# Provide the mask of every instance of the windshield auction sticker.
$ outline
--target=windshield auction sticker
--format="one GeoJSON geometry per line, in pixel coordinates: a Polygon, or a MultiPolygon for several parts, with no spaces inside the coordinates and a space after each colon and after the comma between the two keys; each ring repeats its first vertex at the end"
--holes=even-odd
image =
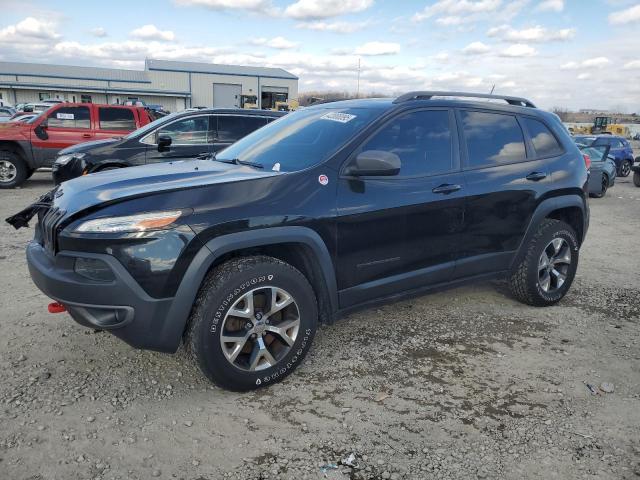
{"type": "Polygon", "coordinates": [[[338,112],[330,112],[320,117],[322,119],[329,120],[341,123],[346,123],[356,118],[356,115],[338,112]]]}

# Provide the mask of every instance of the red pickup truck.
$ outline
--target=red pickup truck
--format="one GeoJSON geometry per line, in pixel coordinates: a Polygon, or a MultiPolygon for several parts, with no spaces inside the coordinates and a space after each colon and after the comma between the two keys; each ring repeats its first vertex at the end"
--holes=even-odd
{"type": "Polygon", "coordinates": [[[24,122],[5,122],[0,125],[0,189],[13,188],[23,183],[37,168],[51,166],[59,150],[83,142],[122,136],[151,122],[153,118],[144,107],[74,103],[62,103],[53,106],[31,120],[24,122]]]}

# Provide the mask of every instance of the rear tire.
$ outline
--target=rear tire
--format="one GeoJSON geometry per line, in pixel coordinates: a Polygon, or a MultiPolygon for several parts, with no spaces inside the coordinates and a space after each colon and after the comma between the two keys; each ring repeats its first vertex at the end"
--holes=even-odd
{"type": "Polygon", "coordinates": [[[20,186],[28,177],[28,173],[29,169],[23,159],[15,153],[11,151],[4,150],[0,152],[0,189],[10,189],[20,186]]]}
{"type": "Polygon", "coordinates": [[[212,381],[222,388],[235,391],[246,391],[263,387],[281,380],[291,373],[301,362],[311,346],[317,327],[318,317],[316,297],[307,279],[295,268],[275,258],[264,256],[252,256],[233,259],[215,268],[205,279],[193,308],[187,333],[187,344],[192,356],[203,373],[212,381]]]}
{"type": "Polygon", "coordinates": [[[628,160],[623,160],[620,166],[620,169],[619,176],[623,177],[627,177],[630,174],[631,170],[631,162],[628,160]]]}
{"type": "Polygon", "coordinates": [[[640,187],[640,171],[635,171],[634,174],[633,178],[633,182],[636,187],[640,187]]]}
{"type": "Polygon", "coordinates": [[[579,246],[575,232],[571,226],[564,222],[553,219],[544,219],[535,233],[524,247],[526,252],[512,271],[510,278],[511,291],[518,300],[524,303],[535,306],[547,306],[555,304],[562,299],[569,289],[574,279],[578,264],[579,254],[579,246]]]}
{"type": "Polygon", "coordinates": [[[601,184],[601,191],[597,194],[593,195],[597,198],[602,198],[605,196],[608,189],[609,180],[607,175],[603,173],[601,184]]]}

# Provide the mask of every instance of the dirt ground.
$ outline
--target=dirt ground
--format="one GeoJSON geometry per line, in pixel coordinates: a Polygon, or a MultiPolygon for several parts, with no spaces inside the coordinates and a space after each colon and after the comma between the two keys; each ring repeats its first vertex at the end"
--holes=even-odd
{"type": "MultiPolygon", "coordinates": [[[[464,287],[357,313],[320,330],[304,364],[282,383],[254,393],[240,394],[226,392],[209,385],[181,352],[174,356],[135,350],[110,335],[79,327],[66,314],[50,315],[46,310],[48,300],[30,282],[23,250],[33,231],[15,231],[3,222],[0,228],[1,293],[0,307],[0,479],[163,479],[210,480],[221,478],[256,479],[420,479],[441,478],[640,479],[640,191],[628,178],[619,180],[604,199],[591,199],[592,220],[588,238],[582,249],[577,279],[567,297],[557,306],[540,310],[514,302],[502,281],[464,287]],[[614,392],[592,395],[585,383],[614,392]]],[[[4,219],[51,187],[48,174],[39,172],[20,190],[0,192],[0,218],[4,219]]]]}

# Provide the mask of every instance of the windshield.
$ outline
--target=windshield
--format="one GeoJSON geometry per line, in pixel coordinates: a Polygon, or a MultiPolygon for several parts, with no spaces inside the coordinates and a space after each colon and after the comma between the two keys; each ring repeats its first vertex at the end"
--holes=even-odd
{"type": "MultiPolygon", "coordinates": [[[[30,124],[34,123],[36,120],[44,114],[44,112],[41,112],[31,118],[27,119],[25,122],[25,123],[30,124]]],[[[20,121],[19,117],[17,120],[20,121]]]]}
{"type": "Polygon", "coordinates": [[[383,108],[339,108],[328,106],[324,108],[315,108],[300,110],[286,115],[262,128],[255,131],[216,155],[217,160],[235,160],[260,164],[265,169],[279,171],[298,171],[317,164],[325,160],[373,119],[378,117],[383,108]]]}
{"type": "Polygon", "coordinates": [[[152,131],[154,129],[158,126],[171,119],[178,115],[179,112],[175,112],[168,115],[161,117],[142,127],[130,133],[123,138],[127,139],[134,138],[140,136],[144,136],[148,132],[152,131]]]}

